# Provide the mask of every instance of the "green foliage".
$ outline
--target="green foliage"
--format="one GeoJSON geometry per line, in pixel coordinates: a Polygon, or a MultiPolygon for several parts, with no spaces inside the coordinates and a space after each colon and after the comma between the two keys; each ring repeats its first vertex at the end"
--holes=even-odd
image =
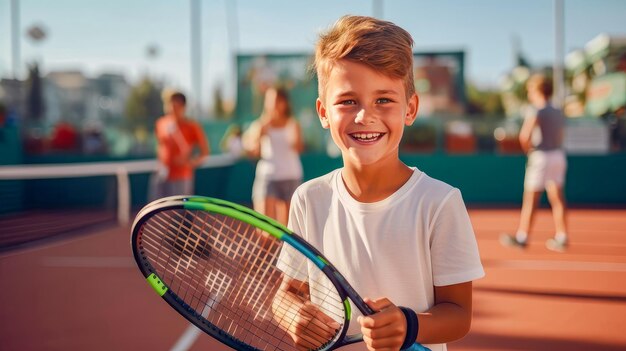
{"type": "Polygon", "coordinates": [[[220,87],[216,87],[213,92],[213,99],[214,103],[213,110],[213,115],[217,118],[221,120],[226,120],[230,119],[231,115],[225,108],[225,102],[223,96],[222,90],[220,87]]]}
{"type": "Polygon", "coordinates": [[[139,83],[132,88],[128,98],[125,111],[126,113],[126,123],[128,128],[132,130],[140,128],[152,129],[157,118],[163,115],[164,111],[161,96],[162,87],[160,83],[155,82],[145,76],[139,83]]]}
{"type": "Polygon", "coordinates": [[[504,116],[504,109],[500,93],[498,90],[489,90],[491,89],[482,90],[470,83],[466,87],[466,91],[468,99],[468,114],[475,115],[504,116]]]}
{"type": "Polygon", "coordinates": [[[400,146],[400,150],[403,152],[432,152],[436,150],[437,146],[437,128],[433,120],[428,119],[428,120],[417,121],[412,125],[405,128],[403,137],[400,146]]]}
{"type": "Polygon", "coordinates": [[[31,65],[29,65],[28,71],[29,71],[26,84],[27,88],[27,116],[30,121],[37,121],[42,120],[45,110],[45,104],[43,94],[43,84],[38,63],[35,63],[31,65]]]}

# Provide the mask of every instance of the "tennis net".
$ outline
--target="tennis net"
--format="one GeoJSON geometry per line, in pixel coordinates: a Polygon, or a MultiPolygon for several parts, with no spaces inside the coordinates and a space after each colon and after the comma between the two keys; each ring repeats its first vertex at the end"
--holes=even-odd
{"type": "MultiPolygon", "coordinates": [[[[147,203],[151,177],[157,167],[157,160],[148,160],[60,164],[45,164],[0,166],[0,253],[72,235],[76,235],[108,226],[123,226],[128,225],[135,210],[147,203]]],[[[237,161],[231,155],[213,155],[197,170],[205,176],[209,173],[221,174],[237,161]]],[[[216,179],[224,179],[223,175],[216,179]]]]}

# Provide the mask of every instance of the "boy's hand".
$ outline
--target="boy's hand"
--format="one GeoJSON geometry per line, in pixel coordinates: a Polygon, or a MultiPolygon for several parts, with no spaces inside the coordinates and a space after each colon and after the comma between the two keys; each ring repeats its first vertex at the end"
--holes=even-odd
{"type": "Polygon", "coordinates": [[[308,301],[306,301],[299,306],[295,320],[289,327],[287,331],[292,338],[296,346],[300,350],[304,350],[317,349],[335,336],[340,326],[341,325],[324,313],[315,305],[308,301]]]}
{"type": "Polygon", "coordinates": [[[380,311],[370,316],[362,316],[358,318],[358,322],[360,323],[364,341],[370,351],[379,351],[383,350],[388,351],[399,351],[405,339],[407,331],[406,319],[403,312],[387,298],[382,298],[375,300],[371,300],[365,297],[364,300],[374,311],[380,311]]]}

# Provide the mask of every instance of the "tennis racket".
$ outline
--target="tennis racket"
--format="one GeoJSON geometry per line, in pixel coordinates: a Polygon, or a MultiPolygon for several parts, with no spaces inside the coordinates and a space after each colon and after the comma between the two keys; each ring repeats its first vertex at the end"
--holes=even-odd
{"type": "MultiPolygon", "coordinates": [[[[195,196],[174,196],[151,202],[138,213],[132,227],[131,245],[137,265],[152,288],[179,313],[204,332],[236,350],[268,350],[289,351],[298,349],[288,331],[303,326],[303,322],[288,307],[294,298],[307,306],[311,317],[304,327],[317,330],[314,324],[323,321],[326,325],[316,326],[326,330],[307,341],[311,350],[331,350],[363,340],[361,334],[346,335],[352,314],[350,300],[365,316],[375,313],[353,289],[345,279],[319,251],[281,224],[246,207],[219,199],[195,196]],[[291,282],[302,281],[306,294],[285,294],[281,287],[287,279],[291,282]]],[[[429,350],[416,343],[409,350],[429,350]]]]}

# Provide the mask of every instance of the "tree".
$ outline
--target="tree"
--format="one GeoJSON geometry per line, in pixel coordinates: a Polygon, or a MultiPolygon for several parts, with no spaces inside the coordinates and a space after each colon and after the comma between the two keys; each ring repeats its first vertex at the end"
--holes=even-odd
{"type": "Polygon", "coordinates": [[[216,118],[221,119],[227,119],[229,116],[227,112],[224,107],[224,101],[221,88],[220,87],[216,87],[213,92],[213,99],[214,103],[213,110],[213,114],[216,118]]]}
{"type": "Polygon", "coordinates": [[[500,91],[486,89],[482,90],[471,83],[467,85],[466,89],[468,100],[468,112],[470,115],[475,114],[504,116],[504,111],[503,105],[500,94],[500,91]]]}
{"type": "Polygon", "coordinates": [[[40,73],[38,64],[36,63],[29,65],[29,74],[27,80],[27,110],[26,114],[28,119],[31,121],[39,121],[42,119],[45,112],[45,105],[43,97],[43,82],[40,73]]]}
{"type": "Polygon", "coordinates": [[[163,115],[164,111],[160,93],[162,89],[161,84],[157,83],[146,77],[144,77],[138,84],[132,87],[125,109],[128,127],[132,130],[142,127],[148,129],[152,129],[157,118],[163,115]]]}

